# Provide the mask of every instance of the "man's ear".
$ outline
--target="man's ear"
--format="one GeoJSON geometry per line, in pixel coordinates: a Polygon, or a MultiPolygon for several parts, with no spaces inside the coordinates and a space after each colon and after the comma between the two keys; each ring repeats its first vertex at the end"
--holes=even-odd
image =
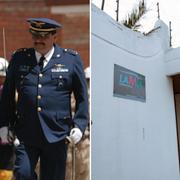
{"type": "Polygon", "coordinates": [[[53,35],[54,37],[54,42],[56,43],[58,38],[57,33],[53,35]]]}

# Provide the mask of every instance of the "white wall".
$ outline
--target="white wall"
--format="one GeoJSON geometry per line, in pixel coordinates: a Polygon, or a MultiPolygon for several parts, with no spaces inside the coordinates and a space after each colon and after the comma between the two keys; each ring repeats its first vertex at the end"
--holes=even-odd
{"type": "Polygon", "coordinates": [[[180,46],[179,48],[173,49],[169,49],[169,50],[165,52],[165,65],[166,73],[168,76],[178,74],[180,74],[180,46]]]}
{"type": "Polygon", "coordinates": [[[179,180],[179,170],[177,144],[176,125],[172,84],[171,78],[167,77],[166,56],[168,50],[168,36],[167,27],[160,21],[157,22],[156,27],[160,25],[159,29],[147,36],[132,31],[119,24],[112,19],[93,5],[92,6],[92,34],[91,38],[92,56],[91,64],[92,72],[92,95],[91,108],[93,125],[92,126],[92,180],[179,180]],[[114,63],[131,70],[144,75],[146,79],[146,102],[142,102],[115,97],[113,95],[113,73],[114,63]]]}

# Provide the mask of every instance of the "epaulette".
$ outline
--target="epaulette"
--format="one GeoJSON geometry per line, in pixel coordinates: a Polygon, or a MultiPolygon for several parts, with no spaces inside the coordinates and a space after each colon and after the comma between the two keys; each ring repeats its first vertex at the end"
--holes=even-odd
{"type": "Polygon", "coordinates": [[[17,49],[17,50],[13,52],[13,55],[17,53],[24,52],[25,52],[29,49],[27,48],[19,48],[21,49],[17,49]]]}
{"type": "Polygon", "coordinates": [[[72,49],[64,49],[64,51],[73,55],[77,55],[78,53],[78,52],[72,49]]]}

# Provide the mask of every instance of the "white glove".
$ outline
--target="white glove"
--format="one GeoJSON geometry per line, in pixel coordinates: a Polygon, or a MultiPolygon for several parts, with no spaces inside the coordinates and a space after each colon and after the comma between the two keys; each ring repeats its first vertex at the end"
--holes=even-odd
{"type": "Polygon", "coordinates": [[[14,142],[13,143],[15,147],[16,147],[20,145],[20,142],[18,138],[15,138],[14,142]]]}
{"type": "Polygon", "coordinates": [[[80,141],[82,137],[82,133],[80,129],[78,128],[73,128],[70,132],[70,137],[74,144],[76,144],[80,141]]]}
{"type": "Polygon", "coordinates": [[[1,127],[0,130],[0,134],[1,144],[8,144],[9,143],[8,136],[9,135],[8,131],[8,127],[4,126],[5,127],[1,127]]]}

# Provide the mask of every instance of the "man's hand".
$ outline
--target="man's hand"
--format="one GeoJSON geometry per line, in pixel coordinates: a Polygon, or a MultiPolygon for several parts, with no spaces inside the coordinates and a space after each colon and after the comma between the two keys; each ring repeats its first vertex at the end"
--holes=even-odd
{"type": "Polygon", "coordinates": [[[73,128],[70,132],[70,137],[74,144],[76,144],[80,141],[82,137],[82,133],[80,129],[78,128],[73,128]]]}
{"type": "Polygon", "coordinates": [[[1,142],[0,140],[1,144],[5,144],[3,145],[8,144],[13,140],[13,137],[12,132],[8,130],[8,127],[4,126],[5,127],[1,127],[0,130],[0,138],[1,142]]]}

